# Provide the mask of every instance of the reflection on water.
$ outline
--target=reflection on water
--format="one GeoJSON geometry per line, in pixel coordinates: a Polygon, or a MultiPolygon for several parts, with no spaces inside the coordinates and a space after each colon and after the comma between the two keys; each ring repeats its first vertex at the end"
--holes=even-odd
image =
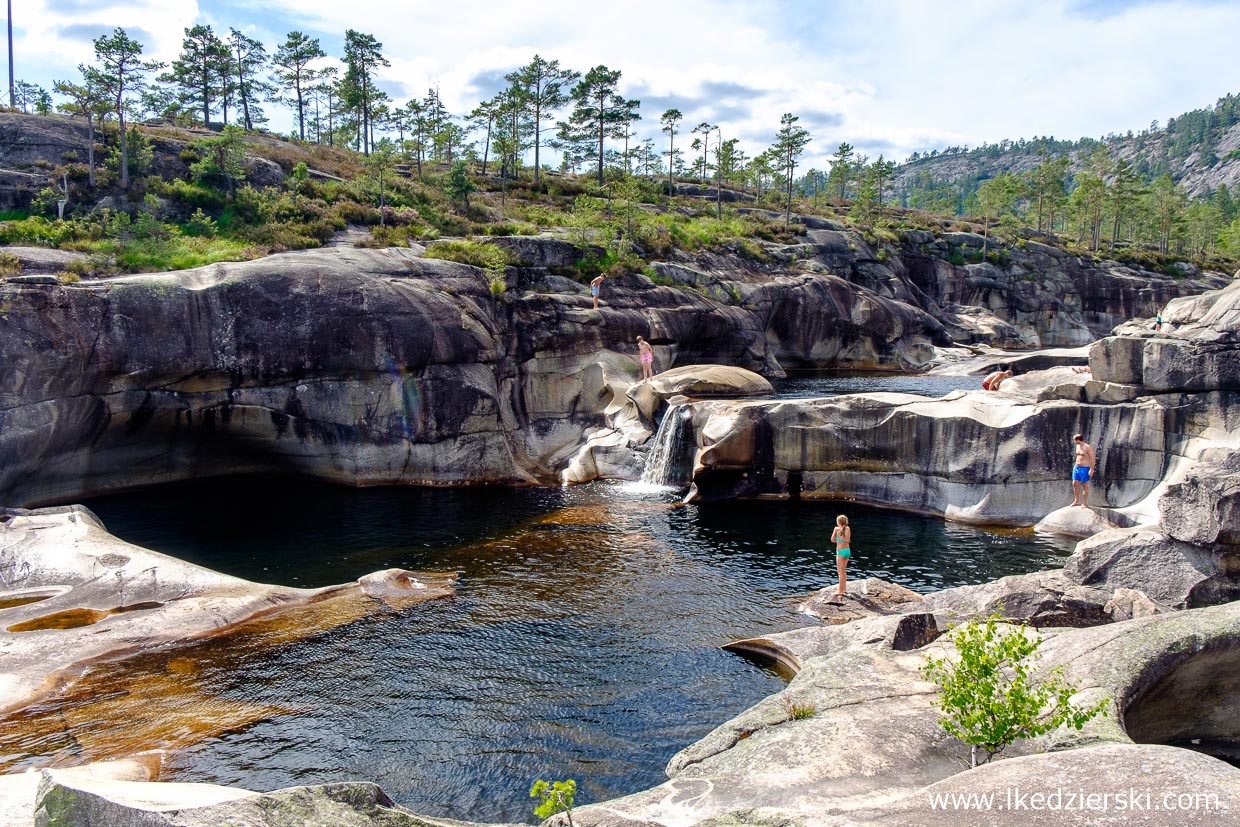
{"type": "Polygon", "coordinates": [[[170,780],[207,781],[263,789],[347,779],[375,780],[400,803],[426,813],[465,819],[523,821],[530,817],[529,786],[535,778],[577,778],[581,804],[635,791],[664,781],[663,766],[675,752],[783,685],[776,673],[717,648],[728,641],[808,624],[794,609],[797,598],[834,581],[834,560],[827,541],[836,513],[847,512],[854,527],[853,578],[877,575],[923,591],[1057,565],[1064,548],[1029,533],[997,533],[848,504],[759,502],[680,507],[678,490],[643,492],[621,483],[599,483],[563,489],[349,489],[283,480],[230,480],[99,499],[87,504],[122,538],[242,577],[304,587],[340,582],[386,567],[460,572],[457,597],[323,627],[300,640],[214,642],[128,661],[72,703],[78,730],[47,725],[26,743],[0,725],[0,751],[9,767],[99,754],[108,738],[123,738],[128,749],[144,738],[182,748],[170,758],[170,780]],[[95,745],[65,736],[89,729],[89,719],[124,721],[145,694],[177,697],[178,690],[204,721],[202,732],[106,735],[95,745]]]}

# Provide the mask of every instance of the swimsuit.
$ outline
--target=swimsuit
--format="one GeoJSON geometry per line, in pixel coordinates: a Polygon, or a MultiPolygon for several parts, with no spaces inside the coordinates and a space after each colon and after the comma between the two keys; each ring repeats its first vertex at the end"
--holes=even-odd
{"type": "Polygon", "coordinates": [[[1086,483],[1090,482],[1091,469],[1087,466],[1078,465],[1074,467],[1073,477],[1073,481],[1077,482],[1086,483]]]}
{"type": "Polygon", "coordinates": [[[653,358],[653,352],[641,353],[641,362],[644,364],[652,364],[653,358]]]}
{"type": "Polygon", "coordinates": [[[591,285],[591,293],[593,297],[597,297],[599,294],[599,286],[595,285],[591,285]]]}
{"type": "Polygon", "coordinates": [[[850,548],[843,548],[841,549],[837,549],[837,556],[848,558],[850,557],[850,548]]]}

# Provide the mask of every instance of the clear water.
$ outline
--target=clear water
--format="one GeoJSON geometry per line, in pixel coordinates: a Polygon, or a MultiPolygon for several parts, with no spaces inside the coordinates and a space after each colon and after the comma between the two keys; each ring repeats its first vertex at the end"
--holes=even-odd
{"type": "Polygon", "coordinates": [[[861,375],[855,373],[845,374],[830,372],[801,372],[791,374],[785,379],[772,380],[776,393],[774,398],[786,399],[814,398],[866,392],[889,392],[915,394],[932,398],[938,398],[957,390],[975,390],[980,388],[980,377],[925,374],[904,374],[876,373],[861,375]]]}
{"type": "MultiPolygon", "coordinates": [[[[733,502],[711,506],[681,506],[679,491],[600,482],[566,489],[351,489],[283,479],[231,479],[100,498],[87,502],[113,532],[126,540],[245,578],[297,586],[336,584],[385,567],[460,572],[457,596],[368,617],[299,639],[254,645],[228,640],[151,659],[152,667],[126,660],[122,679],[135,684],[94,691],[57,714],[81,727],[22,740],[0,739],[0,757],[10,769],[89,757],[85,735],[107,716],[123,730],[125,715],[142,715],[144,687],[170,674],[195,673],[194,701],[180,700],[186,690],[164,690],[203,715],[219,701],[267,711],[172,753],[165,779],[233,784],[260,790],[345,779],[377,781],[396,801],[427,814],[482,821],[531,821],[529,787],[535,778],[576,778],[580,804],[630,793],[661,783],[668,758],[718,725],[784,685],[777,673],[719,648],[726,641],[808,625],[794,609],[799,598],[834,582],[834,559],[827,540],[837,512],[852,518],[854,546],[850,577],[878,576],[925,591],[1060,565],[1068,546],[1027,532],[993,532],[914,515],[836,503],[733,502]],[[97,694],[114,706],[94,709],[97,694]]],[[[41,709],[30,720],[56,718],[41,709]]]]}

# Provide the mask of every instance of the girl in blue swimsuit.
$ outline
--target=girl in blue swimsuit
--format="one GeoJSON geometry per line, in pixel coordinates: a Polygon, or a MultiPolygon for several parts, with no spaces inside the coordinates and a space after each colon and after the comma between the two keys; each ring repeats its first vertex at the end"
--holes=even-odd
{"type": "Polygon", "coordinates": [[[851,531],[847,516],[839,515],[836,520],[837,524],[833,531],[830,540],[836,544],[836,561],[839,583],[836,595],[846,595],[846,569],[851,553],[850,549],[851,531]]]}

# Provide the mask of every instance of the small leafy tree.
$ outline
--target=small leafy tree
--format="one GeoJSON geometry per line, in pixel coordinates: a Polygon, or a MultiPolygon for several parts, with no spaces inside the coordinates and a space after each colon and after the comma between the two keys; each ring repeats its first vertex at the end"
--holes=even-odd
{"type": "Polygon", "coordinates": [[[539,799],[540,803],[534,807],[534,814],[542,821],[560,813],[565,813],[569,827],[573,827],[571,813],[574,803],[576,788],[576,782],[572,778],[562,781],[550,782],[540,779],[535,782],[530,791],[530,797],[539,799]]]}
{"type": "Polygon", "coordinates": [[[970,745],[970,767],[978,766],[978,748],[986,753],[984,764],[1016,740],[1038,736],[1064,725],[1079,729],[1103,709],[1108,700],[1104,698],[1088,708],[1074,707],[1069,701],[1078,689],[1063,678],[1061,666],[1054,669],[1040,681],[1033,679],[1034,656],[1041,643],[1041,635],[1025,628],[1001,629],[997,614],[983,620],[971,620],[955,628],[951,639],[957,659],[929,657],[922,674],[942,688],[936,704],[942,712],[940,722],[947,732],[970,745]]]}
{"type": "Polygon", "coordinates": [[[458,160],[453,163],[444,182],[444,189],[449,198],[462,203],[465,210],[469,211],[469,194],[476,189],[467,176],[467,163],[463,160],[458,160]]]}

